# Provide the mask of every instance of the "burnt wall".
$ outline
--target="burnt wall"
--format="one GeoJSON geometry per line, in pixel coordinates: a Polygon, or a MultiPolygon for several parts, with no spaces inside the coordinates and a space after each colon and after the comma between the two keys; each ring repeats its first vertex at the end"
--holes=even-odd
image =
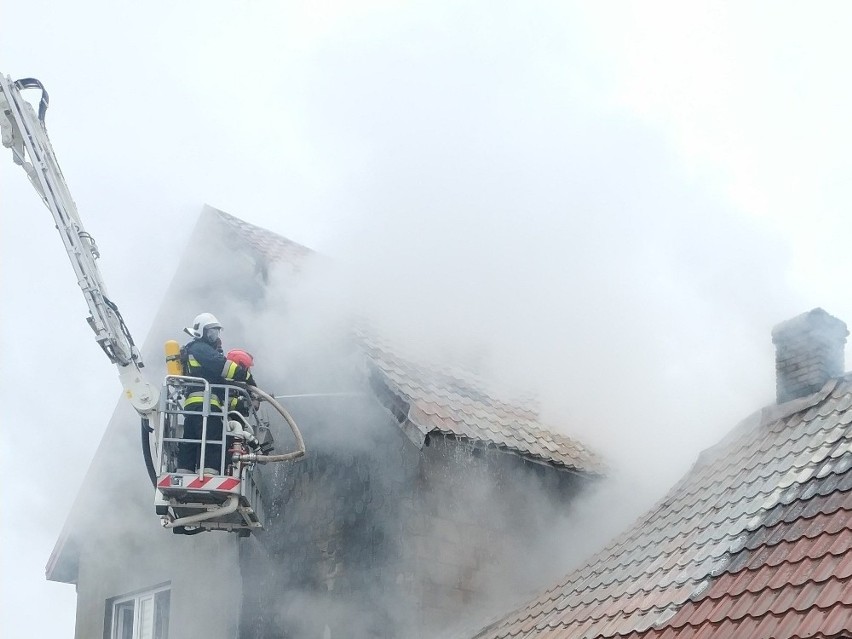
{"type": "Polygon", "coordinates": [[[312,447],[305,461],[264,469],[268,500],[266,532],[241,543],[243,598],[240,635],[245,638],[426,637],[458,625],[482,620],[542,581],[532,550],[558,514],[564,511],[581,484],[575,475],[523,460],[515,455],[433,435],[419,450],[369,392],[354,398],[316,398],[289,405],[312,447]]]}
{"type": "Polygon", "coordinates": [[[441,629],[461,625],[472,619],[487,619],[491,611],[503,610],[514,602],[518,594],[540,587],[546,581],[541,578],[552,570],[551,554],[541,552],[558,518],[566,512],[572,499],[584,483],[575,475],[523,459],[513,454],[453,439],[430,436],[423,449],[418,470],[418,483],[412,511],[408,513],[406,566],[417,602],[416,626],[425,630],[421,636],[431,636],[441,629]]]}

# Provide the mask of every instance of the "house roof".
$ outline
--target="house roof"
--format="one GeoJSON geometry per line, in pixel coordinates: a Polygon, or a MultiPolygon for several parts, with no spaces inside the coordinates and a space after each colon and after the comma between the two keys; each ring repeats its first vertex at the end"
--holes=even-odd
{"type": "MultiPolygon", "coordinates": [[[[465,375],[458,375],[450,385],[447,379],[426,383],[425,367],[399,368],[401,360],[387,354],[380,357],[376,351],[370,359],[379,370],[386,371],[391,391],[400,403],[410,402],[422,415],[412,412],[413,422],[426,433],[436,431],[446,435],[464,436],[503,447],[514,453],[533,458],[557,467],[587,470],[598,468],[596,459],[577,442],[550,432],[534,420],[531,412],[499,402],[489,397],[475,398],[472,385],[466,386],[465,375]],[[453,419],[443,411],[456,406],[457,427],[441,426],[440,418],[453,419]],[[470,389],[462,393],[457,390],[463,387],[470,389]]],[[[193,234],[193,240],[208,240],[202,234],[209,232],[229,250],[227,264],[217,258],[216,263],[231,272],[240,259],[247,261],[252,272],[264,272],[272,265],[284,265],[294,273],[299,273],[310,259],[320,257],[317,253],[288,239],[211,207],[205,207],[193,234]]],[[[74,583],[77,575],[77,533],[91,515],[85,504],[91,496],[103,492],[100,486],[109,466],[108,461],[117,447],[132,444],[134,456],[138,437],[122,435],[127,425],[127,415],[120,416],[121,411],[133,412],[121,403],[106,432],[46,566],[46,577],[51,580],[74,583]]],[[[206,241],[194,241],[185,252],[176,276],[166,295],[143,351],[151,367],[163,341],[156,333],[157,327],[175,326],[176,315],[187,314],[199,292],[191,289],[199,278],[198,259],[210,260],[210,244],[206,241]]],[[[136,489],[147,490],[145,484],[133,485],[136,489]]]]}
{"type": "MultiPolygon", "coordinates": [[[[453,436],[490,445],[550,465],[591,473],[602,473],[605,468],[601,459],[578,441],[558,433],[542,424],[537,411],[532,406],[502,401],[487,393],[473,374],[467,371],[442,369],[406,359],[386,342],[382,342],[374,335],[359,332],[357,338],[364,351],[384,378],[385,389],[395,395],[391,400],[394,406],[407,406],[403,427],[412,426],[407,431],[418,444],[430,433],[453,436]]],[[[312,251],[270,231],[250,224],[228,214],[214,209],[223,221],[234,229],[239,241],[251,247],[271,263],[285,262],[298,267],[306,257],[317,254],[312,251]]]]}
{"type": "Polygon", "coordinates": [[[657,504],[624,533],[567,578],[532,601],[481,631],[476,638],[519,637],[545,639],[616,637],[635,639],[702,639],[713,636],[762,639],[825,638],[852,635],[852,382],[847,378],[831,381],[818,393],[758,412],[740,425],[721,443],[705,452],[684,478],[657,504]]]}
{"type": "Polygon", "coordinates": [[[562,435],[544,426],[531,402],[515,403],[495,398],[474,375],[445,367],[439,368],[414,362],[401,356],[386,344],[360,334],[360,340],[388,392],[393,394],[392,400],[386,404],[409,433],[414,432],[418,445],[427,434],[436,433],[496,447],[536,461],[589,473],[602,473],[605,467],[600,457],[575,439],[562,435]]]}
{"type": "Polygon", "coordinates": [[[314,251],[289,239],[260,227],[251,224],[229,214],[211,207],[205,209],[216,215],[233,233],[228,239],[239,248],[249,247],[261,256],[270,262],[285,262],[299,269],[306,258],[317,255],[314,251]]]}

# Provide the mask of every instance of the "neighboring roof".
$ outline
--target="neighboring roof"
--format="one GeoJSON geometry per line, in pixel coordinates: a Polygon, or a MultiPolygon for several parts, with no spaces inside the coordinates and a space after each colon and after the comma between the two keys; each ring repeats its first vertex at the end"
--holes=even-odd
{"type": "Polygon", "coordinates": [[[709,637],[748,639],[826,638],[852,635],[852,383],[847,379],[830,381],[819,393],[762,411],[741,425],[722,443],[703,453],[691,471],[636,524],[559,585],[478,633],[477,638],[520,637],[555,639],[608,637],[670,639],[703,639],[709,637]]]}
{"type": "Polygon", "coordinates": [[[489,394],[472,374],[455,370],[434,368],[412,362],[391,351],[389,347],[362,335],[360,340],[389,392],[393,394],[390,402],[380,395],[411,438],[420,445],[427,434],[436,433],[485,444],[551,465],[597,474],[604,471],[603,460],[577,440],[559,434],[542,425],[538,413],[533,408],[500,400],[489,394]]]}

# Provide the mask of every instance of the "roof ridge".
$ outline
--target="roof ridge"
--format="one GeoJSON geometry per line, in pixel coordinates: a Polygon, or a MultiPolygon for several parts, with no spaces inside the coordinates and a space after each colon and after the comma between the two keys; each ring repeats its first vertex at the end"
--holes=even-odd
{"type": "Polygon", "coordinates": [[[266,228],[253,224],[210,205],[205,205],[205,211],[217,218],[220,222],[237,233],[229,235],[229,239],[236,237],[255,252],[272,262],[285,262],[293,266],[299,266],[307,258],[318,255],[314,250],[266,228]]]}

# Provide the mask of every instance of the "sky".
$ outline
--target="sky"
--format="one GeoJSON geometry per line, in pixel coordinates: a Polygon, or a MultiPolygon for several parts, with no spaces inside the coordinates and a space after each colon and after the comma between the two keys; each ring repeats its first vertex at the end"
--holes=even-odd
{"type": "MultiPolygon", "coordinates": [[[[84,223],[100,245],[103,276],[138,342],[143,340],[204,203],[313,247],[347,266],[348,303],[364,309],[416,349],[469,365],[507,389],[532,391],[549,422],[607,452],[618,466],[648,478],[649,494],[662,490],[739,419],[775,398],[771,326],[816,306],[852,322],[852,300],[847,292],[850,187],[847,149],[852,148],[852,87],[845,81],[851,12],[847,3],[723,2],[306,2],[226,1],[50,3],[34,0],[5,5],[0,48],[0,73],[39,78],[49,90],[48,132],[84,223]]],[[[51,219],[6,149],[0,167],[2,392],[8,480],[3,487],[0,629],[4,637],[73,636],[74,587],[45,582],[42,571],[121,390],[85,323],[86,309],[51,219]]]]}

